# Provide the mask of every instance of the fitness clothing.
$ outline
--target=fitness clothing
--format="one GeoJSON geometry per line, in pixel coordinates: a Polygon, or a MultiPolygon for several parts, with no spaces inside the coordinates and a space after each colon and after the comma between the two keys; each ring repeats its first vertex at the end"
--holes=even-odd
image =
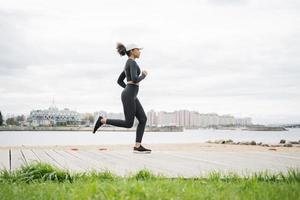
{"type": "Polygon", "coordinates": [[[125,88],[126,86],[126,85],[123,80],[124,80],[126,76],[127,80],[128,81],[134,81],[132,82],[137,83],[144,79],[146,75],[143,72],[141,76],[139,76],[140,72],[141,72],[140,69],[135,60],[131,59],[128,59],[125,65],[124,69],[121,74],[120,74],[118,79],[117,82],[121,87],[125,88]]]}
{"type": "Polygon", "coordinates": [[[145,75],[137,76],[141,73],[139,67],[134,60],[128,59],[125,66],[124,71],[120,75],[117,82],[120,86],[124,88],[121,94],[121,98],[123,106],[124,116],[125,114],[125,120],[117,119],[107,119],[105,124],[108,124],[120,127],[131,128],[134,123],[134,117],[136,116],[139,122],[136,131],[136,142],[141,143],[144,131],[146,125],[147,117],[142,106],[137,97],[139,89],[139,85],[131,84],[125,84],[123,80],[127,77],[128,82],[130,80],[137,82],[141,82],[140,81],[145,78],[145,75]]]}

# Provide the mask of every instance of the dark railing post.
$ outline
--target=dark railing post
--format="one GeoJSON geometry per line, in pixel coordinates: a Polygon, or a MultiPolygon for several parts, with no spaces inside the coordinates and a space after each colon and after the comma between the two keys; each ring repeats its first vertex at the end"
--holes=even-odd
{"type": "Polygon", "coordinates": [[[11,149],[9,149],[9,169],[11,173],[12,164],[11,163],[11,149]]]}

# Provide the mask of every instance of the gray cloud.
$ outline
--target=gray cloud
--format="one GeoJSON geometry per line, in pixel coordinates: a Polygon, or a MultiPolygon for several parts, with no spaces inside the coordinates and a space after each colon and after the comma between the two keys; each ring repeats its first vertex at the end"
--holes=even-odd
{"type": "Polygon", "coordinates": [[[239,0],[221,1],[217,0],[207,1],[174,1],[160,2],[156,1],[146,2],[134,1],[130,4],[120,1],[93,1],[89,3],[62,1],[41,2],[32,0],[28,3],[2,2],[0,13],[0,90],[0,110],[5,113],[28,113],[32,109],[49,107],[53,97],[59,107],[67,107],[83,112],[93,112],[99,110],[106,110],[110,112],[123,112],[120,96],[122,89],[117,83],[117,79],[127,59],[118,55],[115,48],[116,42],[134,42],[144,46],[141,56],[137,61],[142,69],[147,69],[149,74],[140,85],[139,98],[146,110],[154,109],[159,110],[193,109],[203,112],[216,112],[220,114],[233,114],[252,117],[259,122],[279,122],[276,118],[288,122],[296,121],[300,108],[297,103],[300,99],[299,87],[300,83],[299,52],[300,48],[299,3],[295,1],[277,1],[239,0]]]}

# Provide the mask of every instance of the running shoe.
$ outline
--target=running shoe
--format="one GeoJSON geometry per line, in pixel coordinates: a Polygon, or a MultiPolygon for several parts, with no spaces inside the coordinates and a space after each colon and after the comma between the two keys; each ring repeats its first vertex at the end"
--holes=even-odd
{"type": "Polygon", "coordinates": [[[100,116],[99,117],[95,125],[93,132],[95,135],[95,133],[100,126],[102,126],[103,122],[102,124],[101,119],[104,117],[100,116]]]}
{"type": "Polygon", "coordinates": [[[133,149],[134,151],[132,152],[137,153],[151,153],[151,149],[148,149],[144,147],[141,145],[138,147],[134,147],[133,149]]]}

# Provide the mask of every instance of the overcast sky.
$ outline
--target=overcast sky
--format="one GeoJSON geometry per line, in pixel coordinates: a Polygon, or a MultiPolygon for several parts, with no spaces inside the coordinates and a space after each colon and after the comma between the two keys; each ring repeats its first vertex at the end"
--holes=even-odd
{"type": "Polygon", "coordinates": [[[116,42],[129,43],[136,43],[144,47],[137,62],[142,70],[148,70],[148,75],[140,84],[138,97],[146,112],[152,109],[170,111],[181,109],[193,110],[203,113],[231,114],[236,117],[251,117],[254,123],[300,123],[300,1],[296,0],[155,0],[148,1],[136,0],[127,1],[115,0],[74,1],[58,0],[45,1],[35,0],[0,0],[0,109],[4,115],[8,113],[27,114],[34,109],[47,109],[52,103],[53,97],[57,107],[61,109],[66,107],[81,112],[92,112],[103,110],[110,112],[123,112],[121,97],[122,88],[117,84],[117,79],[125,64],[128,56],[120,57],[116,50],[116,42]]]}

